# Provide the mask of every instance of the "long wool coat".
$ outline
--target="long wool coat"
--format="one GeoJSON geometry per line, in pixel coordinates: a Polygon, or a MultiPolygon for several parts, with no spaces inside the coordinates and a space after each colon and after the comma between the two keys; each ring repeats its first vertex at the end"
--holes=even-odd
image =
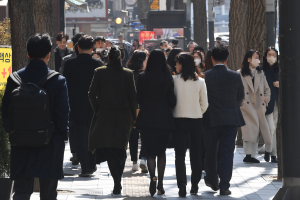
{"type": "Polygon", "coordinates": [[[264,98],[266,97],[269,103],[271,92],[263,72],[262,70],[255,70],[254,87],[251,76],[242,76],[241,72],[239,69],[237,73],[240,73],[241,77],[244,87],[245,97],[241,106],[241,110],[246,124],[245,126],[241,127],[242,131],[243,140],[250,142],[258,142],[259,135],[259,131],[261,131],[265,144],[271,144],[271,136],[270,131],[265,115],[267,107],[267,103],[265,103],[264,98]]]}
{"type": "Polygon", "coordinates": [[[129,70],[124,68],[120,70],[115,69],[114,63],[109,63],[108,66],[97,68],[92,81],[89,92],[89,96],[90,102],[95,114],[94,113],[89,135],[89,150],[92,151],[99,148],[109,148],[126,149],[128,144],[130,133],[133,126],[133,122],[136,118],[136,111],[137,107],[136,98],[136,92],[133,73],[129,70]]]}

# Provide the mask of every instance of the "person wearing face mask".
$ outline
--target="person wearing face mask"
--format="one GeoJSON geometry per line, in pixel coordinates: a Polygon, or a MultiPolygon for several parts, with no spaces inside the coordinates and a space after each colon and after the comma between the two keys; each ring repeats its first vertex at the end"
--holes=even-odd
{"type": "MultiPolygon", "coordinates": [[[[276,163],[277,163],[277,155],[276,134],[276,130],[278,119],[278,107],[279,85],[279,76],[278,55],[278,51],[273,47],[269,47],[265,52],[263,61],[263,65],[261,68],[264,72],[266,79],[271,90],[271,98],[267,108],[266,114],[266,118],[269,125],[270,130],[272,139],[272,143],[271,148],[272,146],[271,157],[271,162],[276,163]]],[[[265,144],[259,151],[260,154],[261,150],[265,154],[264,158],[266,162],[270,162],[270,153],[264,150],[266,149],[265,144]]]]}
{"type": "Polygon", "coordinates": [[[196,67],[196,71],[199,75],[199,72],[203,72],[205,71],[204,67],[202,63],[202,55],[201,53],[197,51],[198,52],[195,52],[193,53],[194,61],[196,67]]]}
{"type": "Polygon", "coordinates": [[[245,121],[246,125],[241,128],[242,130],[244,152],[246,156],[243,161],[249,163],[261,163],[255,157],[257,151],[259,132],[261,132],[265,142],[267,148],[266,149],[267,152],[271,152],[271,135],[268,123],[265,115],[270,98],[271,92],[268,84],[263,72],[259,67],[260,62],[259,57],[259,52],[251,50],[246,53],[241,68],[242,69],[237,71],[239,72],[244,86],[245,97],[240,107],[245,121]]]}

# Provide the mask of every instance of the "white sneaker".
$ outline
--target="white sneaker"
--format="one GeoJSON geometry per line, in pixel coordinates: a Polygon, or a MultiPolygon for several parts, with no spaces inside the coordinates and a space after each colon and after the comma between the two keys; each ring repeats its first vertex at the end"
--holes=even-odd
{"type": "Polygon", "coordinates": [[[143,173],[148,173],[148,171],[147,164],[145,160],[141,160],[140,166],[142,174],[143,173]]]}
{"type": "Polygon", "coordinates": [[[132,169],[132,171],[138,171],[139,169],[139,164],[137,163],[135,164],[133,164],[132,169]]]}

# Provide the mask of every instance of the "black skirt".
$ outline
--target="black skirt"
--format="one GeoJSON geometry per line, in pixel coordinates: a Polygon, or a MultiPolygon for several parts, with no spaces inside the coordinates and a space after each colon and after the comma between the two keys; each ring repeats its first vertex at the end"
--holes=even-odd
{"type": "Polygon", "coordinates": [[[166,150],[169,139],[170,134],[170,130],[156,129],[142,129],[143,139],[143,140],[145,147],[147,156],[157,156],[165,152],[166,150]]]}
{"type": "Polygon", "coordinates": [[[111,148],[98,148],[100,149],[96,149],[96,164],[100,164],[100,163],[108,161],[113,159],[118,161],[121,164],[119,165],[124,165],[126,161],[127,157],[126,151],[125,149],[111,148]]]}

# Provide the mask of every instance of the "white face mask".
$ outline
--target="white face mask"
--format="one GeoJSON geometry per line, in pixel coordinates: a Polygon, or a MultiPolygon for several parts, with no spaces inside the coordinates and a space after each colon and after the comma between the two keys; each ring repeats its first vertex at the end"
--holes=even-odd
{"type": "Polygon", "coordinates": [[[273,56],[269,57],[267,57],[267,62],[272,66],[277,62],[277,58],[273,56]]]}
{"type": "Polygon", "coordinates": [[[194,61],[196,66],[199,66],[201,62],[201,59],[195,59],[194,61]]]}
{"type": "Polygon", "coordinates": [[[101,52],[106,49],[103,48],[96,48],[96,51],[99,51],[101,52]]]}
{"type": "Polygon", "coordinates": [[[254,67],[258,67],[260,63],[260,60],[258,59],[252,59],[251,63],[254,67]]]}

